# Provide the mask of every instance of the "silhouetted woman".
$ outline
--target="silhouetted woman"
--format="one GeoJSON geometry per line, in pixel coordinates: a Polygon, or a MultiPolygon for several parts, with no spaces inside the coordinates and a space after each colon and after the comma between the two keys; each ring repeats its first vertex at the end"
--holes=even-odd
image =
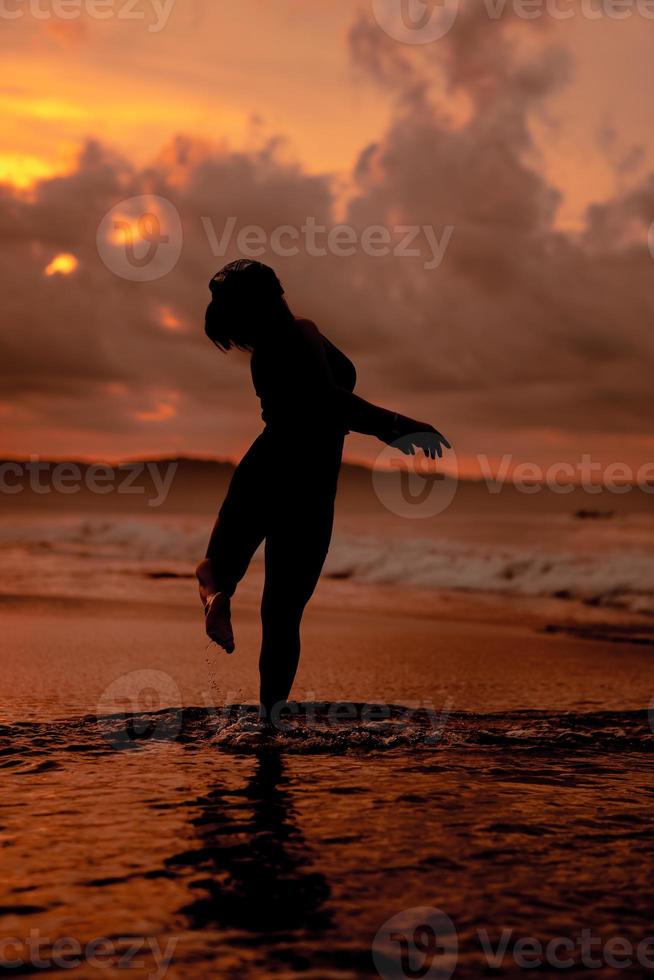
{"type": "Polygon", "coordinates": [[[411,454],[415,446],[433,459],[450,443],[430,425],[373,405],[353,393],[357,376],[352,362],[322,335],[312,321],[294,317],[284,298],[284,290],[272,269],[255,261],[239,260],[226,265],[210,282],[212,299],[206,311],[205,333],[223,352],[235,348],[251,352],[251,371],[265,427],[236,469],[210,539],[207,554],[197,570],[209,637],[231,654],[234,646],[229,603],[257,548],[265,539],[265,582],[261,606],[262,634],[260,668],[262,716],[269,718],[272,707],[288,699],[299,661],[301,617],[319,578],[330,544],[336,491],[345,435],[351,430],[374,436],[411,454]]]}

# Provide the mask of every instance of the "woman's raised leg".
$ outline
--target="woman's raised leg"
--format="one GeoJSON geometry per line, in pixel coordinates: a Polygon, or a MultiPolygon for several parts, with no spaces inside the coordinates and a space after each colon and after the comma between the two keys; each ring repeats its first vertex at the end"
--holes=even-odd
{"type": "Polygon", "coordinates": [[[247,452],[234,473],[225,499],[220,509],[208,546],[206,556],[196,569],[201,599],[205,608],[206,630],[211,639],[231,653],[234,648],[230,600],[264,537],[266,520],[265,489],[266,455],[265,434],[262,434],[247,452]]]}

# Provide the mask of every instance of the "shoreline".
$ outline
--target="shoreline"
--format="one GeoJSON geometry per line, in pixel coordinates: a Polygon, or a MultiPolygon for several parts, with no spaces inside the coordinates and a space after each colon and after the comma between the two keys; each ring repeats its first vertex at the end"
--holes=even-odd
{"type": "MultiPolygon", "coordinates": [[[[292,697],[294,701],[400,704],[421,703],[466,712],[647,710],[654,683],[653,632],[631,635],[630,630],[652,630],[651,621],[627,625],[621,615],[591,608],[583,622],[554,623],[533,600],[454,594],[432,594],[430,607],[425,607],[426,594],[387,586],[356,587],[324,580],[306,613],[303,628],[303,653],[292,697]]],[[[93,713],[118,683],[118,695],[137,698],[145,671],[158,679],[161,707],[177,702],[182,706],[256,702],[258,691],[258,654],[260,639],[258,575],[250,575],[233,610],[238,649],[231,658],[205,641],[200,603],[193,597],[160,593],[156,599],[54,596],[0,595],[5,627],[4,670],[14,663],[14,680],[2,699],[4,720],[62,718],[93,713]]]]}

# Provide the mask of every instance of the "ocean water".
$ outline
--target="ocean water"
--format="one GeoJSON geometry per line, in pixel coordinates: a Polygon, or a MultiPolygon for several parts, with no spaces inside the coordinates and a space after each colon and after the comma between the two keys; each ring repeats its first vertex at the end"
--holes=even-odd
{"type": "MultiPolygon", "coordinates": [[[[245,717],[229,721],[195,708],[152,715],[2,727],[3,782],[13,790],[2,806],[4,937],[41,937],[44,963],[62,937],[72,937],[85,957],[90,944],[106,936],[110,951],[100,967],[81,961],[82,976],[294,976],[352,978],[377,975],[375,953],[383,976],[411,976],[388,943],[389,921],[400,915],[408,943],[423,924],[447,917],[456,938],[456,957],[436,957],[427,976],[526,976],[531,974],[515,951],[519,940],[548,944],[560,938],[576,945],[566,976],[586,974],[582,936],[592,934],[595,976],[616,976],[608,950],[619,939],[635,951],[652,930],[652,797],[651,736],[643,713],[618,712],[590,715],[517,714],[503,719],[457,715],[444,741],[426,744],[419,722],[397,733],[345,725],[309,734],[304,724],[263,744],[245,717]],[[506,935],[510,938],[494,972],[489,971],[489,949],[497,951],[506,935]],[[138,966],[126,975],[120,964],[135,947],[138,966]]],[[[619,974],[645,975],[643,953],[619,974]]],[[[425,956],[411,946],[410,965],[417,971],[426,963],[425,956]]],[[[23,945],[12,947],[11,958],[30,959],[23,945]]],[[[66,965],[76,965],[74,946],[66,965]]]]}
{"type": "MultiPolygon", "coordinates": [[[[482,510],[429,521],[406,521],[391,514],[339,516],[324,575],[366,584],[384,584],[436,590],[568,598],[645,613],[654,613],[654,513],[624,513],[607,520],[579,520],[575,513],[531,514],[526,506],[522,511],[491,513],[482,510]]],[[[0,589],[5,592],[64,594],[93,594],[99,590],[128,597],[143,591],[143,575],[189,575],[205,549],[212,518],[204,514],[65,515],[27,514],[0,517],[0,589]]]]}
{"type": "Polygon", "coordinates": [[[305,652],[297,686],[298,702],[265,734],[256,723],[257,606],[261,571],[255,564],[235,616],[240,647],[231,659],[206,646],[191,575],[206,538],[205,517],[28,516],[0,526],[0,606],[3,622],[0,758],[4,791],[0,805],[1,963],[7,976],[66,972],[82,977],[439,977],[558,975],[643,976],[654,966],[652,880],[654,779],[652,766],[654,669],[648,611],[654,580],[646,517],[576,524],[565,516],[543,527],[512,516],[490,531],[468,519],[439,538],[415,531],[393,538],[366,521],[343,522],[305,631],[305,652]]]}

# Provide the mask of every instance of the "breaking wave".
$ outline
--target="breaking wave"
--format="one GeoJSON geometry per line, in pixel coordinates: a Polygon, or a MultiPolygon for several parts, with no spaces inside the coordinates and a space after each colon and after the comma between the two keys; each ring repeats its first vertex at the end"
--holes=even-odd
{"type": "MultiPolygon", "coordinates": [[[[623,538],[619,527],[598,547],[579,546],[570,534],[570,547],[549,548],[492,542],[474,543],[437,539],[434,534],[413,538],[349,535],[336,535],[325,568],[326,576],[358,583],[398,585],[428,589],[455,590],[560,597],[654,613],[654,550],[634,545],[633,527],[623,538]]],[[[0,522],[0,587],[10,591],[17,587],[17,558],[27,553],[32,561],[70,563],[72,580],[76,569],[82,587],[90,572],[100,575],[105,568],[115,575],[142,572],[152,576],[190,573],[196,561],[204,552],[208,533],[206,516],[73,518],[46,521],[0,522]]],[[[567,539],[558,529],[557,542],[567,539]]],[[[649,527],[642,540],[646,542],[652,531],[649,527]]]]}

